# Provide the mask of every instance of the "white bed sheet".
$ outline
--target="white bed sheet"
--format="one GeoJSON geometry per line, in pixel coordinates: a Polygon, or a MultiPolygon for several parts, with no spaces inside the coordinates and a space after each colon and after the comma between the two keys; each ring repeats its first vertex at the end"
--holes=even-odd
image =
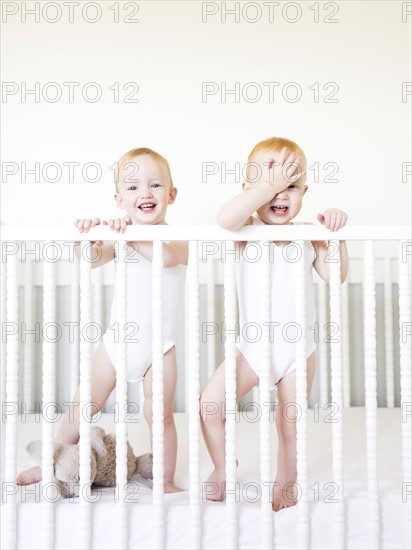
{"type": "MultiPolygon", "coordinates": [[[[380,491],[381,549],[396,550],[404,547],[404,521],[406,504],[402,503],[401,458],[401,427],[400,408],[394,409],[378,409],[378,471],[380,491]]],[[[365,412],[363,408],[350,408],[343,411],[346,520],[346,549],[371,549],[368,528],[368,509],[366,463],[365,412]]],[[[325,412],[321,411],[320,419],[316,423],[314,411],[308,411],[308,467],[309,485],[314,487],[309,493],[311,516],[311,549],[329,549],[334,547],[334,503],[327,502],[332,486],[327,484],[333,482],[331,454],[331,423],[325,421],[325,412]],[[315,503],[315,487],[319,493],[319,501],[315,503]]],[[[257,493],[249,483],[259,484],[259,425],[240,414],[237,426],[237,455],[239,460],[238,477],[241,498],[237,508],[238,516],[238,549],[260,549],[260,504],[251,502],[257,493]]],[[[190,549],[189,529],[190,513],[188,487],[188,424],[186,414],[176,413],[179,447],[176,481],[185,491],[179,494],[165,495],[166,524],[165,547],[169,549],[190,549]]],[[[45,546],[41,525],[44,517],[44,508],[40,500],[42,488],[41,484],[18,490],[18,528],[17,547],[24,550],[41,549],[45,546]]],[[[129,490],[129,548],[138,549],[153,548],[153,526],[152,495],[150,484],[135,480],[129,490]]],[[[92,492],[98,500],[92,507],[93,519],[92,548],[100,549],[119,548],[114,488],[92,492]]],[[[81,548],[80,529],[80,510],[77,499],[58,501],[55,506],[55,549],[81,548]]],[[[225,503],[202,503],[202,544],[205,549],[226,548],[225,503]]],[[[294,549],[298,547],[297,506],[273,514],[275,548],[294,549]]],[[[24,448],[31,440],[41,438],[41,424],[34,415],[27,415],[25,423],[18,423],[18,471],[33,465],[24,448]]],[[[149,450],[148,430],[143,418],[129,424],[129,439],[137,455],[149,450]]],[[[201,479],[205,480],[211,468],[211,462],[202,443],[201,454],[201,479]]],[[[108,431],[114,431],[113,415],[103,415],[98,424],[108,431]]],[[[272,442],[273,480],[276,472],[276,437],[274,428],[272,442]]]]}

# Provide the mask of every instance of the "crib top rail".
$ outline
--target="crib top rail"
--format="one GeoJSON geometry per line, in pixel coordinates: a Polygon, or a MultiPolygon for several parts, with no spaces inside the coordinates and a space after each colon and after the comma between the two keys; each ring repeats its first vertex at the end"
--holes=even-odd
{"type": "Polygon", "coordinates": [[[247,226],[238,231],[229,231],[216,226],[174,226],[166,225],[128,226],[126,234],[118,234],[112,231],[106,226],[97,226],[85,234],[79,234],[76,228],[69,226],[19,226],[5,225],[0,227],[0,241],[51,241],[107,240],[148,241],[154,240],[171,241],[187,240],[204,241],[214,241],[231,240],[235,241],[268,240],[355,240],[359,241],[368,240],[412,240],[412,228],[408,225],[360,225],[346,226],[337,232],[333,232],[320,225],[257,226],[247,226]]]}

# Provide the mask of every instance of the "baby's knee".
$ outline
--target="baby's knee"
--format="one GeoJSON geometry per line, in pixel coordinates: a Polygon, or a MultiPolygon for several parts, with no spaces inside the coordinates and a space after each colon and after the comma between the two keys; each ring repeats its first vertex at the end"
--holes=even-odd
{"type": "Polygon", "coordinates": [[[166,409],[165,407],[164,412],[164,424],[170,424],[174,423],[174,413],[173,409],[168,408],[166,409]]]}
{"type": "Polygon", "coordinates": [[[216,400],[211,399],[206,393],[202,393],[200,399],[199,405],[199,409],[200,417],[203,423],[223,422],[225,419],[224,403],[217,403],[216,400]]]}
{"type": "MultiPolygon", "coordinates": [[[[153,424],[152,423],[153,417],[153,409],[151,400],[145,400],[144,406],[143,408],[144,416],[149,425],[153,424]]],[[[169,407],[165,407],[163,411],[163,422],[168,425],[174,421],[174,411],[169,407]]]]}

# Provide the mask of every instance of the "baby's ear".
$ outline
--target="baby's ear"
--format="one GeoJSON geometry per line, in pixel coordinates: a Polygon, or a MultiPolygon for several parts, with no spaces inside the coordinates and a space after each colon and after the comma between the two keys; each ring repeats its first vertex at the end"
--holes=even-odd
{"type": "Polygon", "coordinates": [[[122,208],[121,203],[122,205],[122,199],[120,194],[118,193],[117,192],[114,196],[115,202],[116,200],[117,206],[118,208],[122,208]]]}
{"type": "Polygon", "coordinates": [[[168,204],[173,204],[175,201],[177,194],[178,191],[176,187],[172,187],[169,192],[169,199],[168,204]]]}
{"type": "Polygon", "coordinates": [[[250,189],[250,183],[248,182],[243,182],[242,185],[242,190],[244,191],[250,189]]]}

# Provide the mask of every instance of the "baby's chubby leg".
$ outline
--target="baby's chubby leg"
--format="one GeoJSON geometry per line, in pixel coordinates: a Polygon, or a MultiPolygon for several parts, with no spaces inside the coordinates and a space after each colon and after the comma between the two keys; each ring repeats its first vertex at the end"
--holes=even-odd
{"type": "MultiPolygon", "coordinates": [[[[164,489],[165,493],[178,492],[183,490],[175,485],[174,479],[177,455],[177,438],[176,427],[174,421],[174,401],[177,377],[176,351],[174,346],[164,354],[164,489]]],[[[150,367],[145,375],[143,384],[145,401],[144,402],[144,415],[149,426],[151,440],[152,442],[152,420],[153,410],[152,387],[152,367],[150,367]]]]}
{"type": "MultiPolygon", "coordinates": [[[[91,362],[91,411],[93,416],[100,411],[116,384],[116,372],[107,353],[103,343],[101,342],[93,354],[91,362]]],[[[80,406],[80,393],[78,388],[73,398],[70,410],[63,417],[56,435],[56,442],[67,444],[76,444],[79,440],[80,406]]],[[[17,485],[27,485],[38,482],[42,479],[41,468],[37,466],[20,473],[16,481],[17,485]]]]}
{"type": "MultiPolygon", "coordinates": [[[[290,507],[296,505],[296,488],[295,486],[297,478],[296,453],[296,421],[292,416],[292,409],[289,405],[296,402],[296,371],[293,371],[280,380],[277,387],[277,399],[278,403],[275,415],[276,426],[278,435],[278,454],[277,475],[273,489],[272,502],[272,507],[273,511],[278,511],[284,508],[290,507]],[[287,417],[285,412],[287,409],[287,417]]],[[[313,380],[315,369],[315,352],[307,359],[307,392],[309,396],[313,380]]]]}
{"type": "MultiPolygon", "coordinates": [[[[206,445],[214,465],[214,469],[204,484],[205,495],[208,500],[221,501],[225,499],[226,480],[225,467],[225,412],[224,408],[225,398],[225,363],[223,362],[216,370],[201,395],[200,404],[201,427],[206,445]]],[[[236,397],[238,401],[255,386],[258,384],[258,378],[242,355],[237,351],[236,359],[237,393],[236,397]]]]}

